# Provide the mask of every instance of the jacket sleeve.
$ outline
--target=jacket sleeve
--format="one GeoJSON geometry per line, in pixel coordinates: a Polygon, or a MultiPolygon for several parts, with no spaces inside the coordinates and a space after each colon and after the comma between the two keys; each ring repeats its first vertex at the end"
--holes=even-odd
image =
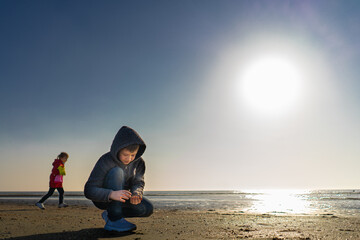
{"type": "Polygon", "coordinates": [[[107,173],[103,162],[101,158],[99,160],[92,171],[88,180],[85,185],[84,189],[84,193],[85,197],[95,202],[110,202],[109,196],[112,191],[111,189],[107,189],[103,188],[103,185],[105,177],[107,173]]]}
{"type": "Polygon", "coordinates": [[[145,167],[145,163],[141,158],[141,160],[137,166],[136,169],[135,175],[132,182],[131,191],[134,195],[137,195],[141,197],[143,196],[143,192],[145,184],[144,179],[145,167]]]}

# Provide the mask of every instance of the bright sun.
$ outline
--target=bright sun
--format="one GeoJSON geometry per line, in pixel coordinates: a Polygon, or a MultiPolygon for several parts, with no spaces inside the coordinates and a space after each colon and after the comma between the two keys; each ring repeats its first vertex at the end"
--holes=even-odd
{"type": "Polygon", "coordinates": [[[243,100],[250,109],[262,114],[271,114],[271,115],[284,113],[290,109],[298,101],[301,91],[301,78],[297,69],[289,60],[282,58],[272,56],[274,57],[266,57],[253,62],[247,67],[242,75],[241,88],[241,95],[243,100]]]}

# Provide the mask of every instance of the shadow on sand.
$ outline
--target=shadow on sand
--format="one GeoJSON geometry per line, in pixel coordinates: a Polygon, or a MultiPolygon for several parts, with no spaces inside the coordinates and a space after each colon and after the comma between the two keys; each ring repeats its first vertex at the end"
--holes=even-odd
{"type": "Polygon", "coordinates": [[[25,211],[29,212],[38,211],[37,209],[12,209],[8,210],[0,210],[0,212],[25,212],[25,211]]]}
{"type": "Polygon", "coordinates": [[[126,232],[122,233],[112,232],[107,231],[102,228],[91,228],[89,229],[85,229],[78,231],[72,231],[53,233],[42,234],[38,234],[27,236],[20,237],[6,238],[5,239],[27,240],[31,240],[35,239],[40,240],[50,239],[55,240],[76,239],[87,239],[94,240],[100,238],[116,238],[136,234],[135,232],[126,232]]]}

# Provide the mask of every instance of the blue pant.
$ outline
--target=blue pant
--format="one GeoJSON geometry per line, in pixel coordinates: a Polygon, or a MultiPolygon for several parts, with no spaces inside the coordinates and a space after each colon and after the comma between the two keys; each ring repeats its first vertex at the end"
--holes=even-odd
{"type": "MultiPolygon", "coordinates": [[[[95,206],[108,212],[108,216],[110,220],[115,221],[122,218],[137,217],[146,217],[150,216],[153,212],[153,206],[149,200],[143,198],[141,202],[137,205],[131,204],[129,200],[124,203],[117,201],[112,200],[110,203],[94,202],[95,206]]],[[[118,190],[124,190],[125,176],[123,169],[119,167],[115,167],[109,171],[105,178],[104,184],[104,188],[111,189],[115,191],[118,190]]]]}

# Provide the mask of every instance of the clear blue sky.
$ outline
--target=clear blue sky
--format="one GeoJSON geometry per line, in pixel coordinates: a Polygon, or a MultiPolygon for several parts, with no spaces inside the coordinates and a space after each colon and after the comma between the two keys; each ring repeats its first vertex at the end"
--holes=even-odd
{"type": "Polygon", "coordinates": [[[213,1],[209,0],[187,1],[39,1],[1,0],[0,8],[0,190],[46,190],[52,161],[61,150],[70,153],[64,189],[80,191],[97,159],[107,151],[116,132],[124,124],[137,130],[149,146],[144,156],[147,165],[146,190],[191,189],[307,188],[359,188],[360,148],[360,83],[359,78],[360,40],[360,3],[356,1],[213,1]],[[297,104],[277,117],[255,114],[243,104],[238,74],[253,60],[268,52],[285,55],[296,63],[302,75],[302,92],[297,104]]]}

